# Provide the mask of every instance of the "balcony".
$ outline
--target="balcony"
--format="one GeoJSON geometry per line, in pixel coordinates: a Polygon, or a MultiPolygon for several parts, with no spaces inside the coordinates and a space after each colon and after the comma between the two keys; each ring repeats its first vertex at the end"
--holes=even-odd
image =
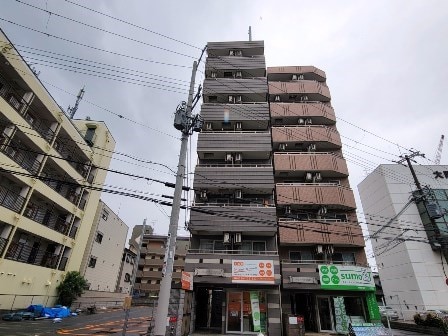
{"type": "Polygon", "coordinates": [[[271,236],[276,234],[277,230],[276,219],[276,210],[275,206],[264,206],[261,202],[253,205],[221,204],[195,204],[191,209],[189,228],[190,232],[194,234],[208,234],[212,232],[218,234],[225,232],[243,232],[247,233],[251,232],[261,235],[267,235],[271,236]]]}
{"type": "Polygon", "coordinates": [[[66,221],[67,214],[63,214],[56,211],[54,207],[50,208],[30,201],[27,205],[23,215],[28,218],[53,230],[63,234],[67,235],[69,231],[70,223],[66,221]]]}
{"type": "Polygon", "coordinates": [[[54,147],[59,154],[79,173],[82,177],[87,178],[90,168],[90,163],[81,163],[87,161],[81,158],[81,156],[74,154],[75,150],[74,147],[62,142],[60,139],[57,139],[54,144],[54,147]]]}
{"type": "Polygon", "coordinates": [[[207,123],[212,123],[212,128],[215,130],[221,130],[224,126],[226,130],[229,125],[234,131],[236,122],[242,122],[243,129],[254,130],[266,130],[268,127],[270,118],[269,111],[269,106],[267,103],[247,104],[209,104],[202,104],[201,109],[201,115],[207,123]],[[227,115],[227,123],[224,123],[227,115]]]}
{"type": "Polygon", "coordinates": [[[11,190],[5,187],[0,185],[0,205],[13,211],[17,213],[19,213],[21,210],[25,200],[26,199],[18,194],[18,193],[11,190]]]}
{"type": "Polygon", "coordinates": [[[216,57],[209,57],[206,59],[205,72],[208,78],[211,72],[216,72],[216,77],[220,78],[224,77],[224,72],[230,72],[241,71],[244,78],[251,77],[265,77],[266,73],[266,68],[265,57],[261,55],[250,57],[242,57],[228,56],[228,53],[226,56],[216,57]]]}
{"type": "Polygon", "coordinates": [[[250,57],[254,56],[263,55],[264,51],[264,41],[229,41],[225,42],[211,42],[207,43],[207,52],[210,57],[229,56],[229,50],[241,50],[244,57],[250,57]]]}
{"type": "Polygon", "coordinates": [[[42,175],[44,177],[48,177],[48,179],[42,179],[41,181],[73,204],[77,206],[81,198],[81,194],[76,192],[77,187],[72,187],[62,182],[65,178],[60,175],[56,175],[47,172],[43,172],[42,175]],[[54,181],[59,180],[61,181],[54,181]]]}
{"type": "Polygon", "coordinates": [[[270,105],[271,118],[273,119],[274,125],[277,124],[276,120],[281,119],[283,124],[298,125],[298,118],[311,118],[315,124],[334,124],[336,120],[334,109],[330,105],[319,102],[303,102],[301,103],[276,103],[270,105]]]}
{"type": "Polygon", "coordinates": [[[214,160],[218,159],[222,160],[222,163],[225,163],[225,155],[228,153],[233,153],[238,152],[243,154],[243,160],[248,159],[268,160],[270,157],[272,148],[271,143],[271,136],[270,132],[242,132],[203,132],[198,135],[197,149],[198,155],[200,159],[209,159],[214,160]]]}
{"type": "Polygon", "coordinates": [[[31,246],[24,243],[16,242],[12,242],[9,247],[6,254],[5,258],[11,260],[44,267],[49,268],[56,269],[60,255],[55,255],[55,254],[44,249],[39,247],[39,244],[31,246]]]}
{"type": "Polygon", "coordinates": [[[70,229],[68,236],[73,239],[75,239],[77,231],[78,231],[78,227],[77,227],[73,225],[70,229]]]}
{"type": "MultiPolygon", "coordinates": [[[[266,102],[267,100],[268,87],[266,78],[262,77],[257,78],[249,79],[225,78],[205,79],[203,93],[205,103],[212,103],[213,101],[211,97],[216,97],[218,103],[228,103],[228,95],[242,96],[242,103],[266,102]]],[[[245,104],[238,104],[242,112],[246,109],[245,104]]]]}
{"type": "Polygon", "coordinates": [[[37,118],[29,113],[30,112],[26,112],[23,116],[24,118],[33,129],[37,132],[49,143],[51,142],[55,134],[54,131],[46,124],[50,122],[39,118],[37,118]]]}
{"type": "Polygon", "coordinates": [[[22,89],[21,92],[17,92],[19,91],[13,89],[11,85],[9,85],[4,77],[0,76],[0,97],[1,97],[15,110],[20,113],[24,107],[25,103],[21,97],[25,92],[22,89]]]}
{"type": "Polygon", "coordinates": [[[271,165],[248,166],[242,165],[219,167],[210,167],[201,165],[195,167],[194,184],[194,189],[219,190],[225,190],[223,189],[234,190],[241,189],[243,193],[252,194],[258,194],[271,193],[274,187],[273,168],[271,165]]]}
{"type": "Polygon", "coordinates": [[[0,257],[1,257],[8,242],[8,240],[4,238],[0,237],[0,257]]]}
{"type": "Polygon", "coordinates": [[[232,280],[231,276],[232,272],[232,260],[244,260],[271,261],[274,267],[275,285],[280,285],[280,272],[279,257],[277,251],[257,251],[256,254],[247,252],[240,250],[211,251],[205,250],[191,249],[188,252],[185,262],[185,271],[193,272],[196,273],[194,277],[195,283],[206,283],[231,284],[232,280]]]}
{"type": "Polygon", "coordinates": [[[339,185],[331,183],[276,183],[276,189],[277,203],[280,205],[299,205],[303,207],[312,207],[324,205],[331,209],[332,208],[344,210],[354,210],[356,207],[354,196],[352,189],[339,185]]]}
{"type": "Polygon", "coordinates": [[[287,176],[291,177],[296,176],[302,176],[308,172],[320,172],[323,178],[343,178],[348,176],[348,170],[346,162],[343,158],[333,153],[317,152],[310,152],[298,153],[294,152],[288,153],[277,153],[274,154],[274,166],[276,175],[287,176]]]}
{"type": "Polygon", "coordinates": [[[329,150],[336,150],[342,147],[341,139],[338,131],[334,128],[318,125],[313,126],[276,126],[272,127],[272,140],[274,145],[274,149],[278,149],[280,143],[286,144],[286,151],[292,151],[296,150],[305,151],[309,145],[309,144],[314,143],[318,151],[329,150]]]}
{"type": "Polygon", "coordinates": [[[25,145],[20,141],[13,139],[2,149],[2,152],[20,166],[32,174],[36,174],[40,167],[40,163],[37,159],[37,154],[33,153],[33,150],[25,145]]]}
{"type": "Polygon", "coordinates": [[[269,81],[269,89],[270,101],[274,101],[274,96],[280,96],[280,102],[300,102],[305,100],[308,101],[329,102],[331,99],[331,97],[329,89],[325,83],[314,81],[305,81],[283,82],[275,82],[269,81]],[[304,97],[308,97],[305,99],[304,97]]]}
{"type": "Polygon", "coordinates": [[[336,246],[364,246],[365,244],[361,228],[359,225],[349,223],[338,220],[320,219],[316,219],[316,221],[301,221],[286,219],[279,219],[279,234],[280,244],[285,245],[299,245],[330,244],[336,246]]]}
{"type": "Polygon", "coordinates": [[[325,72],[313,66],[281,66],[277,67],[267,67],[267,76],[270,81],[290,81],[293,74],[302,74],[305,80],[325,81],[326,77],[325,72]]]}

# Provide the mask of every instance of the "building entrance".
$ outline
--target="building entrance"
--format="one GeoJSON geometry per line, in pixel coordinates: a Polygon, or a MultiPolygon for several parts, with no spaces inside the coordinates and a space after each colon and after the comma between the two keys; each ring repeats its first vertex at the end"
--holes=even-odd
{"type": "Polygon", "coordinates": [[[236,333],[255,334],[260,331],[265,332],[267,329],[267,312],[266,293],[263,291],[229,291],[227,295],[227,304],[226,315],[227,325],[226,332],[231,333],[236,333]]]}
{"type": "Polygon", "coordinates": [[[222,333],[222,307],[224,296],[224,291],[221,289],[199,288],[196,290],[195,301],[196,308],[195,317],[195,328],[197,331],[202,330],[206,330],[210,332],[222,333]]]}
{"type": "Polygon", "coordinates": [[[334,327],[334,318],[331,300],[331,297],[327,296],[323,297],[318,295],[317,300],[317,306],[319,317],[319,331],[330,331],[330,332],[334,330],[333,325],[334,327]]]}

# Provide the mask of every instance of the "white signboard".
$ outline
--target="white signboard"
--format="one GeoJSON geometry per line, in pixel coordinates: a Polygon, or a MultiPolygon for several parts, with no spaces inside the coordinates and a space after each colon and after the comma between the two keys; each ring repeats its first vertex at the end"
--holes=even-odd
{"type": "Polygon", "coordinates": [[[274,272],[274,267],[273,260],[232,260],[232,283],[273,284],[275,283],[274,272]]]}

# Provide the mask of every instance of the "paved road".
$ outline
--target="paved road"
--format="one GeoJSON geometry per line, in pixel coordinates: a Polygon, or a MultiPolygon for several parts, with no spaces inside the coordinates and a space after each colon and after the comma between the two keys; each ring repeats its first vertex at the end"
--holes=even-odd
{"type": "MultiPolygon", "coordinates": [[[[82,314],[76,317],[69,317],[64,319],[59,323],[55,323],[51,320],[23,321],[18,322],[10,321],[0,321],[0,336],[38,336],[75,335],[79,336],[90,335],[104,336],[109,335],[121,335],[125,316],[123,309],[110,312],[101,312],[91,315],[86,315],[82,314]]],[[[130,312],[128,326],[126,336],[139,336],[146,333],[151,317],[151,308],[145,307],[133,307],[130,312]]]]}
{"type": "Polygon", "coordinates": [[[428,335],[420,333],[417,333],[409,331],[405,331],[401,330],[393,329],[393,335],[396,336],[428,336],[428,335]]]}

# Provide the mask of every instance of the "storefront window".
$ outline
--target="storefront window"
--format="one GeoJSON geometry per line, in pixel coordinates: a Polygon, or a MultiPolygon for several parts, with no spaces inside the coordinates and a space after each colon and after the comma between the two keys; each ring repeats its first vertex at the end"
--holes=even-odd
{"type": "Polygon", "coordinates": [[[356,322],[365,322],[365,314],[363,300],[361,297],[344,297],[345,309],[346,307],[346,313],[350,320],[354,322],[356,319],[356,322]]]}
{"type": "Polygon", "coordinates": [[[262,291],[240,291],[238,292],[229,292],[228,296],[227,311],[227,332],[267,332],[267,304],[266,293],[262,291]]]}

